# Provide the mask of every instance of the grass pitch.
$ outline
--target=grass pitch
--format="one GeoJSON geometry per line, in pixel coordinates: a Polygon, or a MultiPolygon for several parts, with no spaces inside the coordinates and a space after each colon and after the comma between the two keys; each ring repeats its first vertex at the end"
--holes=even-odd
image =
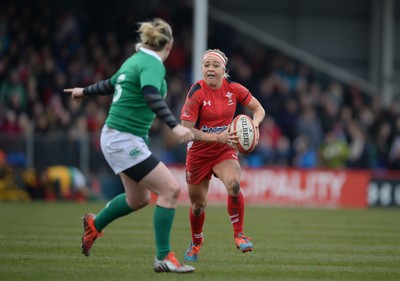
{"type": "MultiPolygon", "coordinates": [[[[105,229],[105,235],[97,240],[92,250],[92,255],[88,258],[80,254],[80,240],[82,232],[81,216],[85,211],[97,212],[105,205],[101,203],[45,203],[41,202],[25,203],[0,203],[0,281],[52,280],[81,280],[90,281],[115,280],[119,281],[130,280],[210,280],[214,281],[225,280],[364,280],[400,280],[400,209],[388,209],[349,210],[246,207],[245,233],[251,237],[256,249],[252,252],[243,254],[236,249],[229,220],[225,207],[208,207],[206,212],[205,243],[199,257],[199,262],[195,263],[196,273],[183,275],[152,272],[152,262],[155,254],[152,221],[153,205],[138,212],[119,219],[105,229]]],[[[171,244],[179,259],[182,259],[190,239],[188,216],[188,206],[179,206],[174,224],[171,244]]]]}

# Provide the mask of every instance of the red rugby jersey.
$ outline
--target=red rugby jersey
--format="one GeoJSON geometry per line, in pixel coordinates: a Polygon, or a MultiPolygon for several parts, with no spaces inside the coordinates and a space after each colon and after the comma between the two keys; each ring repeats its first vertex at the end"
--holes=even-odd
{"type": "MultiPolygon", "coordinates": [[[[204,132],[215,133],[219,133],[225,130],[231,123],[235,114],[237,104],[247,105],[252,100],[252,95],[249,90],[240,84],[224,78],[222,86],[218,90],[211,89],[202,79],[194,84],[189,91],[184,105],[182,109],[180,118],[185,121],[196,122],[195,128],[204,132]]],[[[188,143],[188,153],[194,153],[199,156],[212,155],[212,151],[218,151],[223,148],[227,148],[227,144],[203,142],[198,142],[188,143]]]]}

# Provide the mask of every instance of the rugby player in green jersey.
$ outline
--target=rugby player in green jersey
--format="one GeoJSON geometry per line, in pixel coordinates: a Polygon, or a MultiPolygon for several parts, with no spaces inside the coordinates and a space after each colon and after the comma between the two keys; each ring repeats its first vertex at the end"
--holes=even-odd
{"type": "Polygon", "coordinates": [[[127,59],[120,68],[111,78],[83,88],[78,87],[64,90],[75,100],[79,102],[84,98],[96,95],[114,95],[107,118],[101,132],[101,149],[112,170],[121,177],[125,192],[112,199],[98,214],[88,213],[83,216],[84,233],[82,239],[82,253],[89,257],[91,248],[95,240],[103,234],[103,229],[114,220],[145,207],[150,202],[151,192],[158,194],[153,218],[156,247],[156,256],[154,262],[154,271],[159,272],[175,272],[180,273],[193,272],[195,268],[178,261],[170,245],[170,236],[180,191],[180,187],[168,168],[153,155],[147,144],[149,131],[156,116],[165,122],[176,136],[179,142],[187,142],[193,140],[194,136],[191,130],[179,124],[164,100],[167,90],[167,85],[165,79],[166,71],[163,63],[168,56],[173,45],[173,36],[171,26],[160,18],[147,22],[139,23],[140,42],[136,45],[137,52],[127,59]]]}

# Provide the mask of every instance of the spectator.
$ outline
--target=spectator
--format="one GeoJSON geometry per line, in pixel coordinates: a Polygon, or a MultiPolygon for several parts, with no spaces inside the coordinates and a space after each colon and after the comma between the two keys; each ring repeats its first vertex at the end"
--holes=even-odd
{"type": "MultiPolygon", "coordinates": [[[[77,108],[64,97],[59,98],[60,91],[66,85],[79,84],[88,85],[111,76],[125,57],[133,51],[133,41],[129,36],[136,18],[144,18],[153,13],[172,20],[175,31],[175,46],[166,62],[170,90],[166,100],[177,117],[184,100],[182,93],[186,93],[191,79],[190,59],[193,48],[192,20],[193,10],[187,1],[173,1],[173,5],[160,5],[154,1],[145,6],[150,9],[140,9],[141,1],[133,3],[131,7],[116,8],[116,29],[112,29],[112,22],[94,14],[88,15],[84,9],[71,10],[63,9],[49,1],[38,0],[24,1],[24,9],[19,9],[20,1],[3,0],[0,21],[0,133],[7,135],[26,134],[30,131],[51,134],[56,131],[74,132],[85,123],[89,131],[96,131],[96,123],[102,123],[109,106],[109,97],[97,97],[77,108]],[[111,29],[104,32],[104,25],[111,29]],[[69,127],[68,122],[76,125],[69,127]]],[[[275,121],[282,135],[289,140],[289,146],[294,147],[295,140],[302,134],[307,134],[312,146],[316,146],[320,151],[322,138],[340,122],[345,126],[356,119],[364,131],[368,151],[376,151],[367,168],[389,169],[389,149],[395,138],[395,121],[399,113],[398,102],[392,102],[387,108],[383,105],[381,95],[367,96],[355,85],[347,86],[315,71],[307,64],[298,62],[284,54],[256,44],[251,48],[226,46],[225,36],[230,34],[232,30],[225,30],[222,37],[218,25],[209,38],[210,45],[219,42],[218,46],[231,52],[230,74],[233,80],[245,83],[275,121]],[[313,108],[317,120],[306,122],[309,113],[305,106],[313,108]],[[318,138],[318,132],[318,121],[323,132],[318,138]]],[[[165,139],[167,143],[160,143],[168,148],[170,141],[166,130],[162,130],[156,121],[151,132],[153,138],[165,139]]],[[[267,165],[278,165],[275,158],[271,163],[268,145],[276,146],[273,138],[266,140],[264,153],[268,159],[260,160],[259,165],[265,160],[267,165]]],[[[172,162],[184,163],[183,157],[170,157],[181,153],[181,146],[176,146],[168,158],[172,162]]],[[[97,9],[108,10],[102,3],[98,3],[97,9]]],[[[256,159],[261,151],[256,150],[253,154],[256,159]]],[[[159,146],[161,153],[166,148],[159,146]]],[[[290,158],[283,161],[290,164],[290,158]]],[[[263,141],[261,137],[260,149],[263,141]]]]}
{"type": "Polygon", "coordinates": [[[275,159],[274,161],[275,165],[283,167],[288,167],[291,165],[292,157],[292,151],[290,139],[285,136],[283,136],[278,140],[276,152],[275,159]]]}
{"type": "Polygon", "coordinates": [[[41,182],[36,170],[32,168],[30,168],[23,171],[23,189],[29,194],[31,199],[36,200],[43,200],[45,197],[44,189],[41,182]]]}
{"type": "Polygon", "coordinates": [[[322,131],[322,127],[317,116],[315,111],[313,107],[309,106],[304,106],[297,121],[297,127],[296,125],[297,130],[296,135],[298,136],[305,135],[307,139],[307,146],[312,149],[317,149],[322,141],[323,132],[322,131]]]}
{"type": "Polygon", "coordinates": [[[390,147],[391,141],[390,143],[391,130],[390,123],[386,121],[379,126],[378,131],[375,136],[373,134],[374,146],[373,145],[374,152],[374,156],[375,156],[373,160],[374,165],[373,167],[377,168],[382,169],[388,166],[388,159],[390,147]]]}
{"type": "Polygon", "coordinates": [[[99,196],[95,195],[92,191],[88,186],[88,181],[82,172],[77,168],[73,166],[56,165],[54,166],[49,166],[42,172],[40,180],[44,188],[45,200],[52,200],[56,199],[61,200],[76,200],[80,201],[84,200],[99,198],[99,196]]]}
{"type": "Polygon", "coordinates": [[[17,186],[14,180],[14,170],[10,163],[8,163],[7,158],[8,155],[2,150],[0,150],[0,201],[29,201],[30,197],[28,193],[17,186]]]}
{"type": "Polygon", "coordinates": [[[13,69],[10,73],[8,79],[1,84],[0,89],[0,102],[4,104],[8,108],[9,108],[18,113],[26,111],[27,107],[27,95],[26,90],[23,84],[20,79],[19,74],[20,74],[17,69],[13,69]]]}
{"type": "Polygon", "coordinates": [[[346,161],[348,157],[348,152],[349,148],[345,140],[337,130],[333,129],[326,133],[322,144],[319,150],[319,156],[322,167],[329,168],[333,168],[335,169],[340,168],[344,168],[346,165],[346,161]]]}
{"type": "Polygon", "coordinates": [[[357,121],[353,121],[348,124],[347,123],[348,143],[348,152],[347,167],[351,168],[360,169],[365,169],[369,167],[370,163],[369,153],[368,148],[366,136],[364,131],[360,125],[357,121]]]}
{"type": "Polygon", "coordinates": [[[299,168],[316,168],[318,164],[318,154],[316,148],[310,145],[310,141],[308,136],[306,135],[300,135],[295,139],[294,143],[294,147],[293,166],[299,168]]]}
{"type": "Polygon", "coordinates": [[[298,104],[296,99],[294,98],[287,98],[284,103],[284,107],[277,116],[276,121],[278,125],[282,130],[284,134],[289,140],[291,142],[294,140],[297,134],[297,130],[296,123],[298,119],[299,114],[298,110],[298,104]]]}

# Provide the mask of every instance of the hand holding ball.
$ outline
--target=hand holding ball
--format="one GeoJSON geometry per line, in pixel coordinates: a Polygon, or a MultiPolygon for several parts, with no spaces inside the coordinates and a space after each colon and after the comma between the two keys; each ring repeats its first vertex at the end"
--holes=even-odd
{"type": "Polygon", "coordinates": [[[256,138],[255,133],[256,135],[254,123],[250,117],[244,114],[239,114],[241,115],[236,116],[232,122],[230,126],[229,131],[236,131],[238,138],[238,143],[236,143],[236,148],[239,153],[246,155],[250,153],[254,150],[255,146],[256,138]]]}

